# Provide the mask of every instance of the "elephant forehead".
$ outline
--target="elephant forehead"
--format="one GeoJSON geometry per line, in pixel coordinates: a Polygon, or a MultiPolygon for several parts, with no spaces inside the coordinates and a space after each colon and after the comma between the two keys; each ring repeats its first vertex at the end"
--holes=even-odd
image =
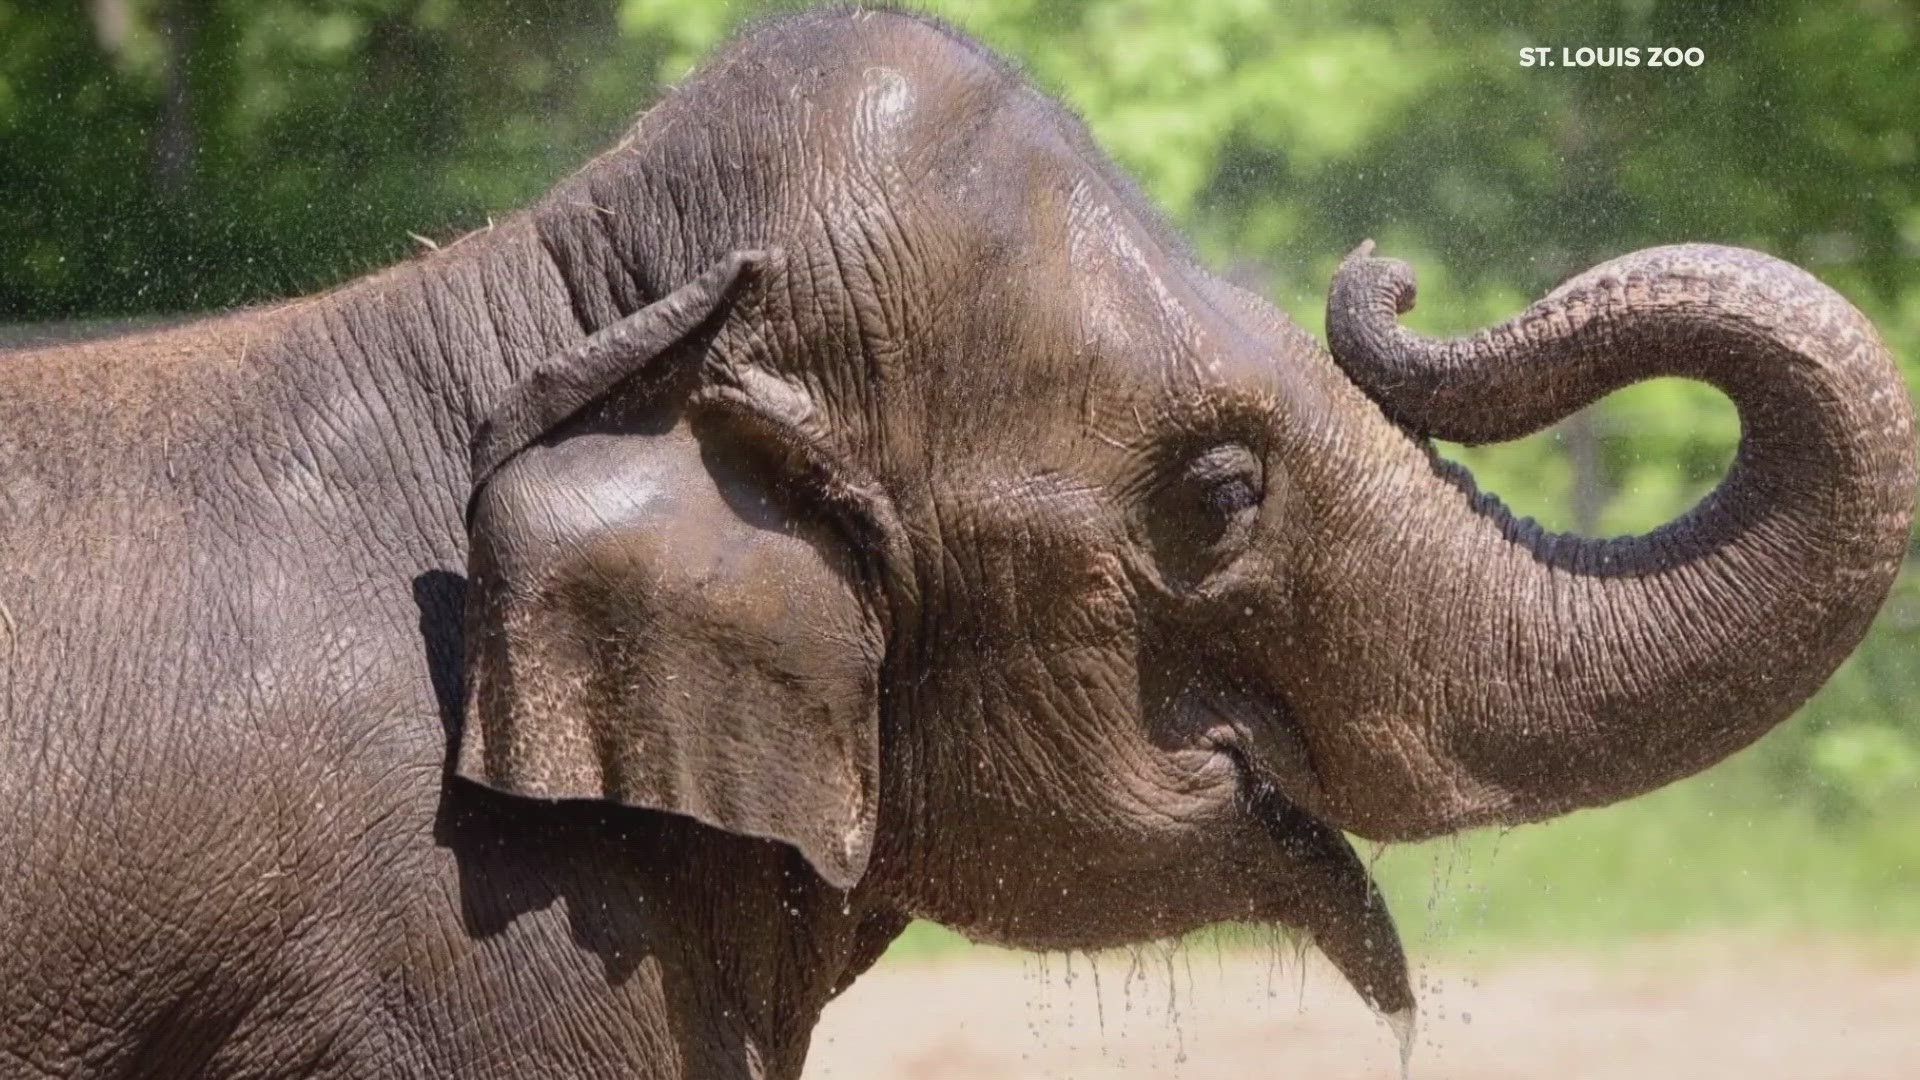
{"type": "Polygon", "coordinates": [[[991,197],[1003,207],[1017,199],[1018,234],[1001,239],[1007,251],[974,286],[981,318],[1006,323],[987,349],[955,358],[957,372],[983,413],[998,403],[1037,423],[1038,438],[1132,442],[1146,433],[1141,417],[1151,417],[1168,395],[1186,397],[1237,380],[1236,361],[1263,351],[1197,287],[1199,272],[1181,252],[1169,250],[1145,206],[1138,206],[1066,139],[1038,136],[1025,141],[1024,170],[1009,170],[1007,192],[991,197]]]}
{"type": "Polygon", "coordinates": [[[889,162],[899,154],[913,119],[919,91],[906,74],[891,67],[877,66],[864,69],[853,111],[852,138],[857,151],[872,161],[889,162]]]}
{"type": "Polygon", "coordinates": [[[1090,339],[1112,352],[1151,365],[1204,362],[1197,347],[1203,335],[1182,288],[1163,253],[1151,252],[1152,238],[1141,234],[1127,210],[1105,197],[1092,177],[1077,177],[1071,182],[1065,227],[1080,318],[1090,339]]]}

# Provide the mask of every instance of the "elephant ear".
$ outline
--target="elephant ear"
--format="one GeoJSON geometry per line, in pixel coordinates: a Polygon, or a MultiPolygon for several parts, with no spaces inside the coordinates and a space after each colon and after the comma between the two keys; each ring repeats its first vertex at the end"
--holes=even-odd
{"type": "Polygon", "coordinates": [[[822,440],[793,419],[810,411],[801,390],[758,368],[720,388],[726,411],[703,413],[662,369],[725,366],[714,343],[726,335],[701,335],[758,264],[740,256],[548,363],[510,394],[474,440],[476,489],[470,501],[465,723],[456,764],[460,777],[533,799],[597,799],[683,815],[727,831],[790,843],[831,885],[849,889],[864,873],[873,834],[877,794],[877,694],[882,635],[842,516],[810,496],[833,466],[822,440]],[[656,384],[619,390],[619,403],[605,398],[621,382],[656,384]]]}

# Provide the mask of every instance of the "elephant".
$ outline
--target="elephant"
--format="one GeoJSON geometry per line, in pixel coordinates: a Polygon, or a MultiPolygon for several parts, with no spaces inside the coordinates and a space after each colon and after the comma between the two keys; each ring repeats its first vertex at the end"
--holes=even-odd
{"type": "Polygon", "coordinates": [[[1753,251],[1695,243],[1631,253],[1576,276],[1506,324],[1450,341],[1406,331],[1414,274],[1363,243],[1333,277],[1325,346],[1258,297],[1210,273],[1069,112],[963,33],[916,14],[839,7],[780,16],[738,36],[597,158],[519,214],[327,293],[150,332],[11,354],[0,363],[0,633],[5,633],[0,816],[0,1071],[10,1076],[796,1077],[818,1015],[916,917],[1023,950],[1099,949],[1233,920],[1283,926],[1311,939],[1376,1011],[1405,1019],[1416,1003],[1390,913],[1346,834],[1386,843],[1537,820],[1642,794],[1725,758],[1791,715],[1858,643],[1903,560],[1916,488],[1911,403],[1886,349],[1862,314],[1803,270],[1753,251]],[[1639,538],[1582,539],[1517,519],[1432,446],[1523,437],[1632,382],[1666,375],[1707,381],[1738,406],[1743,441],[1720,487],[1682,518],[1639,538]]]}

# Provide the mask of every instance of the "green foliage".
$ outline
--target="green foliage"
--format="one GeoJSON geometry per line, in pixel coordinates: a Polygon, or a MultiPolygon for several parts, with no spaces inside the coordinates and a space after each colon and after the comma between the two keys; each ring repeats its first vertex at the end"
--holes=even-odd
{"type": "Polygon", "coordinates": [[[1830,931],[1920,933],[1920,897],[1910,887],[1920,859],[1920,833],[1912,800],[1838,829],[1814,807],[1777,801],[1767,786],[1722,773],[1705,782],[1678,786],[1642,799],[1505,832],[1487,832],[1384,851],[1375,868],[1410,947],[1425,952],[1549,941],[1557,945],[1603,946],[1636,936],[1708,930],[1740,930],[1775,934],[1830,931]]]}
{"type": "Polygon", "coordinates": [[[627,74],[658,69],[662,43],[622,37],[609,5],[582,0],[530,4],[484,0],[111,0],[20,8],[0,0],[0,242],[0,322],[129,315],[217,307],[315,290],[407,254],[413,233],[446,238],[530,199],[612,139],[636,107],[660,91],[657,78],[627,74]],[[122,32],[103,30],[106,10],[125,13],[122,32]]]}
{"type": "MultiPolygon", "coordinates": [[[[935,0],[927,5],[1011,56],[1080,112],[1099,139],[1225,274],[1272,297],[1304,325],[1319,330],[1325,285],[1339,256],[1366,236],[1420,267],[1422,304],[1408,321],[1426,332],[1459,332],[1503,318],[1571,272],[1636,247],[1691,239],[1752,245],[1804,264],[1870,313],[1913,377],[1920,343],[1920,15],[1911,3],[1814,0],[1421,0],[1391,7],[1351,0],[935,0]],[[1522,68],[1521,46],[1696,45],[1707,57],[1699,68],[1522,68]]],[[[446,239],[524,203],[613,139],[636,112],[747,18],[787,4],[638,0],[100,0],[55,5],[0,0],[0,323],[140,315],[230,305],[315,290],[408,253],[418,235],[446,239]]],[[[1920,813],[1920,586],[1908,575],[1861,650],[1796,722],[1685,790],[1708,804],[1762,797],[1847,836],[1920,813]]],[[[1488,487],[1549,524],[1609,534],[1642,531],[1686,509],[1720,478],[1738,437],[1733,410],[1710,389],[1666,380],[1616,394],[1579,422],[1510,446],[1458,451],[1488,487]]]]}

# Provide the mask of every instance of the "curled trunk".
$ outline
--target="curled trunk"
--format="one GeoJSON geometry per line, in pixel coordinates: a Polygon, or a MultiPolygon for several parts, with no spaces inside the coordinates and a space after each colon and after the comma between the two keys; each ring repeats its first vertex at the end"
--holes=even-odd
{"type": "Polygon", "coordinates": [[[1689,514],[1645,536],[1603,540],[1549,533],[1474,490],[1464,472],[1432,458],[1409,465],[1380,498],[1393,543],[1356,545],[1333,572],[1350,587],[1402,598],[1400,605],[1329,603],[1320,614],[1329,647],[1354,671],[1397,671],[1393,679],[1325,681],[1305,696],[1308,711],[1338,710],[1348,723],[1309,726],[1322,811],[1349,828],[1381,838],[1414,837],[1481,823],[1525,821],[1632,796],[1705,768],[1753,741],[1806,701],[1860,640],[1895,576],[1905,548],[1916,486],[1911,407],[1903,382],[1873,328],[1848,302],[1797,268],[1752,251],[1702,245],[1657,248],[1622,257],[1574,278],[1510,322],[1461,339],[1427,340],[1396,324],[1415,294],[1411,270],[1362,246],[1341,267],[1328,303],[1329,340],[1337,362],[1389,417],[1414,434],[1474,444],[1527,436],[1631,382],[1671,375],[1704,381],[1727,393],[1742,417],[1741,447],[1725,481],[1689,514]],[[1364,786],[1339,781],[1377,769],[1384,753],[1398,779],[1364,786]]]}

